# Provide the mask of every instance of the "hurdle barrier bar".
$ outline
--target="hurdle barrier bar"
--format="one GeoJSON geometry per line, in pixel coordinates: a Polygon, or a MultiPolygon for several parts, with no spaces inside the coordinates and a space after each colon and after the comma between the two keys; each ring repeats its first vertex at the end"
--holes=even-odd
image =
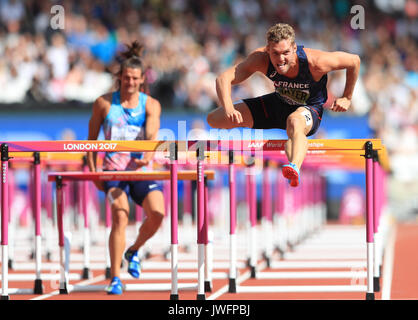
{"type": "MultiPolygon", "coordinates": [[[[33,157],[17,158],[13,159],[8,156],[8,147],[3,145],[1,152],[2,152],[2,197],[8,197],[9,188],[7,179],[8,175],[8,162],[17,162],[32,163],[32,175],[34,187],[32,194],[33,204],[32,208],[35,220],[35,273],[34,288],[32,289],[8,288],[8,272],[3,269],[2,276],[2,288],[4,288],[2,295],[2,299],[8,299],[8,291],[12,294],[43,294],[43,288],[41,276],[42,262],[42,258],[41,254],[42,250],[41,225],[41,165],[39,152],[34,152],[33,157]]],[[[6,259],[3,259],[2,263],[2,267],[8,268],[9,266],[12,267],[12,262],[9,258],[8,253],[8,226],[3,224],[9,223],[11,217],[9,203],[2,205],[2,212],[5,216],[4,220],[2,220],[2,235],[4,234],[4,238],[2,237],[3,254],[7,259],[7,263],[5,263],[6,259]]]]}
{"type": "MultiPolygon", "coordinates": [[[[59,232],[61,259],[60,257],[61,270],[60,293],[64,294],[73,291],[89,291],[104,290],[106,286],[96,286],[84,288],[80,286],[70,286],[68,283],[68,263],[65,265],[64,252],[62,210],[63,203],[62,185],[64,181],[73,180],[93,180],[95,179],[108,180],[166,180],[176,176],[175,172],[171,174],[165,170],[160,172],[107,172],[87,173],[77,172],[61,172],[49,173],[48,177],[49,181],[56,181],[57,190],[58,218],[59,232]]],[[[127,284],[125,289],[128,291],[144,290],[167,290],[167,286],[152,286],[148,289],[144,284],[127,284]]],[[[172,196],[172,228],[177,229],[177,216],[176,207],[177,197],[172,196]]],[[[175,271],[177,266],[176,257],[177,255],[175,246],[177,243],[176,235],[176,230],[172,230],[173,237],[172,240],[173,245],[172,250],[172,259],[175,271]]],[[[178,179],[197,179],[197,176],[192,172],[184,172],[179,172],[178,179]]],[[[186,289],[187,288],[192,289],[196,288],[196,284],[191,284],[187,285],[183,284],[179,287],[186,289]]],[[[213,179],[214,175],[214,171],[208,171],[205,173],[208,179],[213,179]]],[[[177,275],[174,274],[172,283],[176,283],[177,275]]],[[[176,289],[174,289],[171,295],[176,295],[176,289]]],[[[204,255],[204,250],[199,259],[199,262],[204,255]]]]}
{"type": "MultiPolygon", "coordinates": [[[[371,167],[369,163],[371,159],[369,150],[375,148],[380,153],[383,148],[380,140],[376,139],[370,139],[366,140],[362,139],[319,140],[312,140],[308,143],[308,147],[312,150],[338,151],[354,151],[353,153],[363,150],[367,151],[365,155],[366,161],[366,178],[367,190],[366,194],[368,199],[371,200],[373,179],[371,179],[370,169],[371,167]]],[[[92,147],[97,151],[102,148],[109,148],[127,151],[153,151],[158,147],[167,142],[145,141],[140,141],[146,143],[132,147],[136,142],[129,141],[111,142],[107,141],[101,142],[99,146],[90,142],[77,141],[72,143],[76,143],[77,151],[92,151],[92,147]]],[[[367,239],[367,267],[368,271],[366,299],[374,298],[373,287],[373,276],[370,282],[370,274],[373,275],[373,249],[373,234],[373,215],[371,211],[372,207],[368,200],[366,221],[367,239]]],[[[245,141],[242,141],[240,150],[283,150],[285,140],[265,140],[257,143],[245,141]]],[[[69,150],[74,151],[75,146],[67,147],[70,145],[54,142],[43,143],[42,147],[44,151],[56,151],[69,150]]],[[[31,150],[31,144],[26,142],[20,143],[10,143],[15,150],[20,151],[26,151],[31,150]]],[[[4,170],[4,163],[6,160],[2,152],[2,174],[5,172],[7,177],[7,171],[4,170]]],[[[7,233],[2,232],[2,245],[8,242],[3,240],[7,233]]],[[[387,157],[382,162],[383,167],[387,167],[387,157]]],[[[206,141],[207,146],[213,146],[211,141],[206,141]]],[[[230,142],[228,146],[234,148],[234,144],[230,142]]],[[[5,189],[2,189],[3,201],[4,199],[5,189]]],[[[2,210],[2,220],[5,217],[2,210]]],[[[2,202],[2,208],[6,205],[2,202]]],[[[3,178],[2,182],[8,180],[3,178]]],[[[347,290],[353,290],[353,288],[347,290]]]]}
{"type": "MultiPolygon", "coordinates": [[[[305,236],[316,229],[318,227],[325,221],[324,216],[325,211],[321,209],[315,211],[319,213],[317,219],[318,223],[313,225],[312,230],[309,229],[310,225],[306,223],[311,219],[306,217],[306,208],[302,208],[302,213],[299,213],[301,208],[298,205],[298,214],[296,218],[296,223],[301,222],[303,226],[301,230],[293,230],[297,232],[293,236],[293,241],[297,242],[301,240],[301,235],[305,236]]],[[[364,286],[353,286],[349,287],[341,286],[335,286],[334,288],[324,287],[324,291],[336,292],[343,291],[347,288],[347,291],[364,291],[364,286]]],[[[368,267],[369,273],[372,272],[373,258],[370,253],[371,249],[368,249],[368,257],[367,255],[368,267]]],[[[370,289],[373,285],[373,281],[368,276],[368,281],[367,290],[370,291],[370,289]]],[[[322,289],[306,287],[300,290],[306,290],[319,291],[322,289]]],[[[375,227],[369,225],[374,222],[369,217],[367,225],[369,229],[375,227]]],[[[366,299],[374,298],[374,295],[372,296],[366,292],[366,299]]],[[[251,203],[251,193],[248,193],[249,202],[251,203]]],[[[300,197],[302,192],[300,192],[295,196],[300,197]]],[[[375,244],[369,244],[366,246],[371,247],[375,244]]],[[[340,163],[334,163],[332,164],[338,166],[340,163]]],[[[324,195],[319,194],[319,199],[324,195]]],[[[323,201],[320,201],[322,207],[323,205],[323,201]]],[[[279,288],[275,288],[279,291],[282,290],[279,288]]],[[[308,200],[302,199],[305,201],[308,203],[308,200]]],[[[366,173],[367,171],[367,165],[366,167],[366,173]]],[[[299,198],[299,203],[301,203],[299,198]]],[[[293,289],[289,291],[293,291],[293,289]]]]}
{"type": "MultiPolygon", "coordinates": [[[[14,249],[16,232],[16,220],[20,219],[23,217],[21,216],[17,219],[16,218],[16,214],[12,214],[12,210],[14,205],[15,197],[15,191],[16,187],[15,182],[14,175],[16,168],[22,169],[22,167],[26,169],[29,167],[29,184],[30,188],[25,194],[26,203],[21,213],[26,219],[26,215],[29,210],[29,204],[32,204],[31,209],[32,213],[35,212],[34,201],[34,193],[31,187],[30,183],[34,181],[34,158],[32,154],[32,157],[28,156],[19,158],[10,158],[9,164],[14,166],[10,166],[8,171],[9,175],[8,183],[9,187],[8,193],[9,195],[8,199],[9,201],[9,240],[8,251],[9,257],[8,261],[9,269],[14,269],[14,249]]],[[[35,225],[33,228],[35,232],[36,233],[35,225]]]]}
{"type": "Polygon", "coordinates": [[[379,150],[373,149],[373,143],[370,141],[365,141],[364,148],[366,161],[365,165],[366,181],[367,208],[366,213],[366,235],[367,257],[367,286],[330,286],[322,288],[313,286],[285,287],[279,287],[281,286],[259,288],[253,287],[240,288],[239,292],[321,292],[340,292],[342,291],[351,292],[355,291],[360,292],[366,291],[366,299],[370,300],[374,299],[374,293],[380,289],[375,287],[377,270],[375,266],[376,257],[374,255],[376,251],[373,237],[375,228],[378,229],[378,208],[376,208],[376,203],[380,203],[378,191],[374,191],[377,185],[376,179],[379,179],[377,174],[375,174],[371,160],[373,151],[377,154],[379,150]]]}
{"type": "MultiPolygon", "coordinates": [[[[348,286],[350,287],[342,286],[331,286],[321,288],[313,286],[303,286],[289,287],[279,286],[269,287],[271,286],[263,287],[257,287],[246,287],[240,288],[239,292],[313,292],[320,291],[324,292],[329,291],[329,292],[350,291],[364,291],[365,287],[363,286],[348,286]]],[[[266,278],[266,274],[260,274],[260,278],[264,279],[277,277],[280,278],[293,277],[295,275],[288,273],[285,274],[281,273],[279,275],[269,272],[266,278]]],[[[323,276],[317,273],[306,275],[305,274],[298,273],[295,276],[300,278],[304,276],[311,277],[320,277],[323,276]]],[[[346,277],[347,275],[340,274],[335,276],[342,277],[346,277]]],[[[373,261],[370,259],[368,255],[368,261],[373,261]]],[[[369,265],[368,270],[371,270],[369,265]]],[[[368,283],[371,282],[369,278],[368,283]]],[[[368,225],[370,226],[370,222],[368,225]]]]}
{"type": "MultiPolygon", "coordinates": [[[[35,159],[34,156],[41,158],[39,153],[33,153],[32,158],[29,155],[21,157],[19,153],[15,153],[14,157],[10,157],[9,163],[14,166],[9,168],[9,204],[13,207],[14,190],[15,186],[14,183],[13,174],[10,174],[10,169],[18,170],[23,168],[26,169],[29,164],[30,166],[30,172],[28,184],[28,190],[26,193],[28,205],[23,210],[22,214],[26,216],[22,219],[27,219],[26,215],[29,208],[29,204],[31,204],[32,219],[29,221],[34,223],[33,227],[35,231],[34,235],[36,239],[36,231],[37,225],[41,225],[39,218],[45,210],[46,214],[46,222],[49,222],[46,226],[47,232],[44,232],[45,236],[45,242],[46,258],[49,262],[51,259],[51,251],[49,246],[51,242],[51,232],[49,232],[53,224],[52,203],[51,198],[52,190],[50,184],[47,183],[39,188],[34,188],[35,183],[35,179],[41,179],[41,184],[43,183],[42,174],[43,171],[47,171],[54,165],[63,166],[61,165],[75,164],[76,162],[72,160],[62,160],[49,159],[44,156],[40,159],[35,159]],[[36,200],[41,201],[41,215],[36,215],[36,200]],[[36,168],[34,162],[40,162],[41,173],[35,174],[36,168]],[[40,200],[41,196],[40,189],[45,190],[45,198],[40,200]]],[[[13,223],[10,229],[10,240],[8,254],[9,252],[9,269],[13,269],[14,237],[14,224],[16,224],[16,214],[10,214],[9,223],[13,223]]],[[[33,250],[30,254],[32,259],[41,259],[42,255],[41,245],[39,245],[40,239],[30,242],[34,244],[33,250]],[[37,242],[39,250],[35,249],[37,242]]],[[[9,210],[13,209],[11,206],[9,210]]]]}

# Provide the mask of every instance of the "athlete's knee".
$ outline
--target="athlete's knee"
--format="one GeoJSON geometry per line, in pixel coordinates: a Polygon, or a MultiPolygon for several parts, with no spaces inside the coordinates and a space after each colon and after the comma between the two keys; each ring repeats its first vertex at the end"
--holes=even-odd
{"type": "Polygon", "coordinates": [[[208,123],[210,127],[215,128],[219,128],[220,124],[219,123],[219,116],[217,116],[216,111],[215,109],[214,111],[210,112],[207,116],[207,123],[208,123]]]}
{"type": "Polygon", "coordinates": [[[129,211],[124,208],[113,208],[112,213],[112,227],[117,228],[124,228],[128,225],[129,221],[129,211]]]}
{"type": "Polygon", "coordinates": [[[303,131],[305,126],[304,123],[304,119],[298,114],[291,114],[287,119],[286,123],[287,127],[287,130],[291,130],[292,132],[301,130],[303,131]]]}
{"type": "Polygon", "coordinates": [[[159,227],[161,224],[164,218],[164,213],[156,210],[152,210],[154,211],[149,212],[147,219],[149,219],[151,224],[155,227],[159,227]]]}

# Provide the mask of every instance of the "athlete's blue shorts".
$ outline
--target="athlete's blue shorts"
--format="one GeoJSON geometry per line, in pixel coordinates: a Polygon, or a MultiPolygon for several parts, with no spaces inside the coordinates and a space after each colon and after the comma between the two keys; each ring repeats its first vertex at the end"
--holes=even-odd
{"type": "MultiPolygon", "coordinates": [[[[299,108],[300,106],[289,105],[280,99],[275,92],[261,96],[247,99],[243,99],[252,114],[254,124],[252,129],[268,129],[277,128],[286,130],[288,116],[299,108]]],[[[321,122],[323,111],[322,105],[315,105],[309,106],[302,106],[310,111],[313,123],[310,131],[307,136],[313,135],[318,129],[321,122]]]]}
{"type": "Polygon", "coordinates": [[[107,195],[108,190],[114,187],[118,188],[122,190],[137,204],[141,206],[143,201],[148,194],[152,191],[163,191],[162,185],[159,181],[149,180],[144,180],[140,181],[104,181],[104,190],[107,195]]]}

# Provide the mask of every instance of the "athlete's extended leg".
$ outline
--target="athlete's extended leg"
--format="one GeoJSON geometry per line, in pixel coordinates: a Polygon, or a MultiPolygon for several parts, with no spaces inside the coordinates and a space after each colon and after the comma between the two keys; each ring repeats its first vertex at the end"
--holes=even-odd
{"type": "Polygon", "coordinates": [[[286,131],[287,131],[288,139],[285,146],[285,151],[290,163],[283,170],[283,175],[290,180],[292,186],[297,186],[299,183],[299,172],[308,149],[308,140],[306,136],[312,128],[312,117],[309,110],[304,107],[299,108],[288,117],[286,131]]]}
{"type": "Polygon", "coordinates": [[[229,129],[237,127],[245,127],[252,128],[254,123],[252,115],[248,107],[245,102],[241,101],[234,104],[235,109],[240,112],[242,116],[243,122],[239,124],[234,123],[225,116],[225,112],[223,107],[219,107],[208,114],[207,119],[208,124],[213,128],[224,129],[229,129]]]}

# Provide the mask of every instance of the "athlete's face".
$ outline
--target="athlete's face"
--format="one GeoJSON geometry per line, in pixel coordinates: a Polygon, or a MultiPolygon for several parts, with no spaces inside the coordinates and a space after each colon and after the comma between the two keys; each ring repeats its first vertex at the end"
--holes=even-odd
{"type": "Polygon", "coordinates": [[[125,92],[133,94],[138,92],[140,88],[140,87],[144,81],[144,76],[143,78],[142,72],[140,68],[124,68],[121,75],[120,74],[121,87],[121,91],[125,91],[125,92]]]}
{"type": "Polygon", "coordinates": [[[286,39],[276,43],[274,42],[269,42],[266,47],[271,61],[278,73],[283,75],[288,73],[289,69],[296,65],[296,57],[297,59],[296,48],[297,50],[296,44],[291,42],[291,40],[286,39]]]}

